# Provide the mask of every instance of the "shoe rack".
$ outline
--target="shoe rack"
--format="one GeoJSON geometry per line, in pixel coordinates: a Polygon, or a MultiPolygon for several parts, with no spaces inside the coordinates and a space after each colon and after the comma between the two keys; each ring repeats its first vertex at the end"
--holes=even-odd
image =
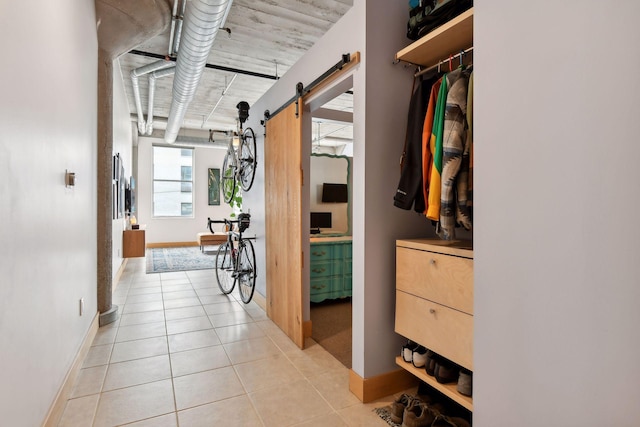
{"type": "MultiPolygon", "coordinates": [[[[462,367],[473,372],[473,253],[470,242],[423,239],[397,240],[396,245],[396,301],[395,332],[419,344],[462,367]]],[[[446,384],[440,383],[423,368],[418,368],[398,357],[396,364],[469,410],[473,410],[473,399],[458,392],[456,383],[446,384]]]]}

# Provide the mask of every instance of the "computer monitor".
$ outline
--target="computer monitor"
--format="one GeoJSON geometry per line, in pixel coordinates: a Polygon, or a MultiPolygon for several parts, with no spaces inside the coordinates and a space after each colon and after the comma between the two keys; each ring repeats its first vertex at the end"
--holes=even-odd
{"type": "Polygon", "coordinates": [[[330,229],[332,226],[332,212],[310,212],[310,223],[311,233],[315,234],[319,233],[322,228],[326,229],[330,229]]]}
{"type": "Polygon", "coordinates": [[[321,199],[323,203],[348,203],[348,188],[347,184],[333,183],[323,183],[322,195],[321,199]]]}

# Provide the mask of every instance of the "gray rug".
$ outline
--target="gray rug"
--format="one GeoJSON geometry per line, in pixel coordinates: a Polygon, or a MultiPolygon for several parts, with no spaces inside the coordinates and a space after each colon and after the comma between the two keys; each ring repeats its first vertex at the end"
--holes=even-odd
{"type": "Polygon", "coordinates": [[[215,256],[218,246],[209,246],[205,247],[206,253],[202,253],[198,246],[188,247],[162,248],[148,248],[146,251],[146,273],[156,273],[193,270],[214,269],[215,256]]]}

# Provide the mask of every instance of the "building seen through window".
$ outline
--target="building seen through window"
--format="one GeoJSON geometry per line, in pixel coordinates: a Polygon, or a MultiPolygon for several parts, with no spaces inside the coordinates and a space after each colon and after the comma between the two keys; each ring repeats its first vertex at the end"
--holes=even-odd
{"type": "Polygon", "coordinates": [[[171,147],[153,146],[153,217],[193,217],[193,149],[171,147]]]}

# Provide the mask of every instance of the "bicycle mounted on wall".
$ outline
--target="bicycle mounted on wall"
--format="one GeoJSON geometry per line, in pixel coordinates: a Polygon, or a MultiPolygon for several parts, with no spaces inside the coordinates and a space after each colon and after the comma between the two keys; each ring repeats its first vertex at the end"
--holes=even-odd
{"type": "Polygon", "coordinates": [[[249,116],[249,103],[242,101],[237,104],[238,114],[237,147],[234,143],[235,137],[230,140],[223,163],[222,176],[221,175],[223,195],[225,203],[230,203],[235,193],[236,185],[240,185],[243,191],[250,191],[254,180],[257,162],[256,143],[254,131],[249,127],[243,130],[243,125],[249,116]]]}
{"type": "Polygon", "coordinates": [[[208,218],[208,228],[214,234],[212,224],[224,224],[227,232],[227,241],[219,246],[215,259],[215,272],[218,285],[223,294],[230,294],[233,290],[237,281],[242,301],[247,305],[251,300],[255,289],[256,271],[256,264],[254,248],[250,238],[241,235],[250,226],[250,213],[240,213],[237,220],[212,220],[208,218]]]}

